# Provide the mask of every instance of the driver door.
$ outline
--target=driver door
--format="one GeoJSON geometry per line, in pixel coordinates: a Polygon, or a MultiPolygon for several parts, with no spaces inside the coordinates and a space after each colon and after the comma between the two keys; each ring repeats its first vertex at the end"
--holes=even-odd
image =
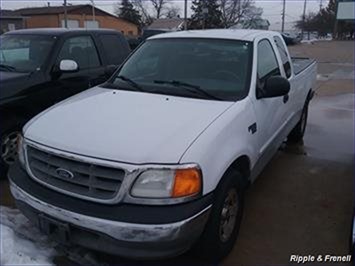
{"type": "Polygon", "coordinates": [[[52,71],[52,77],[51,86],[54,88],[57,102],[83,91],[98,84],[97,80],[99,79],[101,75],[104,76],[104,70],[94,42],[90,35],[84,35],[80,36],[71,37],[65,40],[61,48],[52,71]],[[78,71],[71,73],[60,72],[59,67],[61,60],[74,60],[78,65],[78,71]]]}
{"type": "Polygon", "coordinates": [[[281,75],[279,63],[273,48],[271,40],[265,38],[258,41],[255,48],[257,52],[257,64],[256,96],[253,100],[253,104],[257,119],[256,123],[257,125],[257,132],[258,136],[257,139],[258,161],[259,171],[263,168],[279,147],[282,142],[278,138],[283,122],[282,120],[284,108],[282,108],[283,104],[283,97],[267,98],[261,98],[258,91],[262,90],[266,80],[272,76],[277,76],[281,75]]]}

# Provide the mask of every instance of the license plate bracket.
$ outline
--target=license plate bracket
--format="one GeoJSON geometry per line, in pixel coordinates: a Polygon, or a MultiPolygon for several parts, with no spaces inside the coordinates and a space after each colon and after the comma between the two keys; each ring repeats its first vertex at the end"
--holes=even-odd
{"type": "Polygon", "coordinates": [[[39,223],[39,227],[41,231],[48,235],[55,237],[58,242],[64,243],[68,243],[69,241],[70,229],[69,224],[62,222],[47,216],[44,214],[40,214],[38,215],[39,223]]]}

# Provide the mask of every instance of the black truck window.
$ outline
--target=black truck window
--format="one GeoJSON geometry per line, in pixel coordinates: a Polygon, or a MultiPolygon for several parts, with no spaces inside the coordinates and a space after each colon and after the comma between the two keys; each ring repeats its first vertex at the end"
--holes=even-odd
{"type": "Polygon", "coordinates": [[[86,69],[98,67],[100,66],[100,61],[97,52],[96,48],[92,39],[90,36],[81,36],[75,37],[70,38],[65,41],[61,50],[57,61],[59,62],[64,59],[68,59],[73,60],[77,63],[80,69],[86,69]]]}
{"type": "Polygon", "coordinates": [[[103,34],[105,35],[100,35],[100,37],[99,38],[103,46],[105,54],[106,54],[108,64],[111,65],[120,65],[125,58],[125,54],[122,45],[120,37],[118,35],[110,34],[103,34]]]}
{"type": "Polygon", "coordinates": [[[281,57],[282,62],[286,76],[288,79],[291,75],[291,66],[285,46],[282,41],[280,37],[275,36],[274,38],[276,46],[277,46],[279,53],[281,57]]]}

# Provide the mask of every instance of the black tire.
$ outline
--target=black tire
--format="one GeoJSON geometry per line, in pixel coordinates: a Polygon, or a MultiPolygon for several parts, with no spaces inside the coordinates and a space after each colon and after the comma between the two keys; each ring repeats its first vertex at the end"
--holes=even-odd
{"type": "Polygon", "coordinates": [[[303,108],[300,120],[289,134],[287,138],[287,141],[290,143],[297,143],[302,141],[304,136],[307,124],[308,116],[308,110],[309,102],[308,97],[303,108]]]}
{"type": "Polygon", "coordinates": [[[0,136],[1,153],[0,160],[0,179],[5,179],[7,176],[7,172],[10,165],[16,160],[17,156],[17,136],[21,131],[25,121],[21,119],[16,119],[6,118],[1,127],[0,136]]]}
{"type": "Polygon", "coordinates": [[[238,171],[231,171],[226,173],[221,182],[218,186],[215,192],[215,197],[208,222],[202,235],[194,250],[196,254],[209,262],[217,262],[219,261],[229,254],[235,243],[239,230],[242,218],[244,201],[244,188],[242,176],[238,171]],[[238,205],[235,215],[235,220],[232,228],[225,233],[223,229],[233,218],[226,218],[227,215],[225,211],[228,198],[235,198],[238,205]],[[222,224],[223,220],[228,222],[223,225],[222,224]]]}
{"type": "Polygon", "coordinates": [[[353,242],[354,226],[354,218],[355,214],[352,215],[350,231],[349,244],[349,254],[351,254],[354,258],[355,254],[355,243],[353,242]]]}

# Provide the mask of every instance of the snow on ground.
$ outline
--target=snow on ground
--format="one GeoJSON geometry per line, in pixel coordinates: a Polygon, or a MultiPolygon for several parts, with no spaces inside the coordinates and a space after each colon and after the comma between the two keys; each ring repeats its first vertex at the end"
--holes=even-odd
{"type": "Polygon", "coordinates": [[[306,38],[302,40],[301,39],[301,43],[309,44],[313,44],[314,42],[321,41],[330,41],[333,39],[330,37],[326,37],[328,38],[310,38],[309,40],[306,38]]]}
{"type": "Polygon", "coordinates": [[[93,252],[87,249],[76,246],[64,246],[58,244],[39,231],[39,229],[26,218],[19,210],[6,207],[0,205],[0,265],[14,265],[18,266],[23,265],[29,266],[40,265],[54,265],[53,260],[56,256],[66,257],[68,261],[75,262],[80,265],[98,265],[93,252]]]}
{"type": "Polygon", "coordinates": [[[44,235],[24,216],[16,209],[0,206],[0,222],[1,220],[0,229],[0,265],[53,265],[52,259],[57,253],[54,248],[56,244],[51,241],[44,235]]]}

